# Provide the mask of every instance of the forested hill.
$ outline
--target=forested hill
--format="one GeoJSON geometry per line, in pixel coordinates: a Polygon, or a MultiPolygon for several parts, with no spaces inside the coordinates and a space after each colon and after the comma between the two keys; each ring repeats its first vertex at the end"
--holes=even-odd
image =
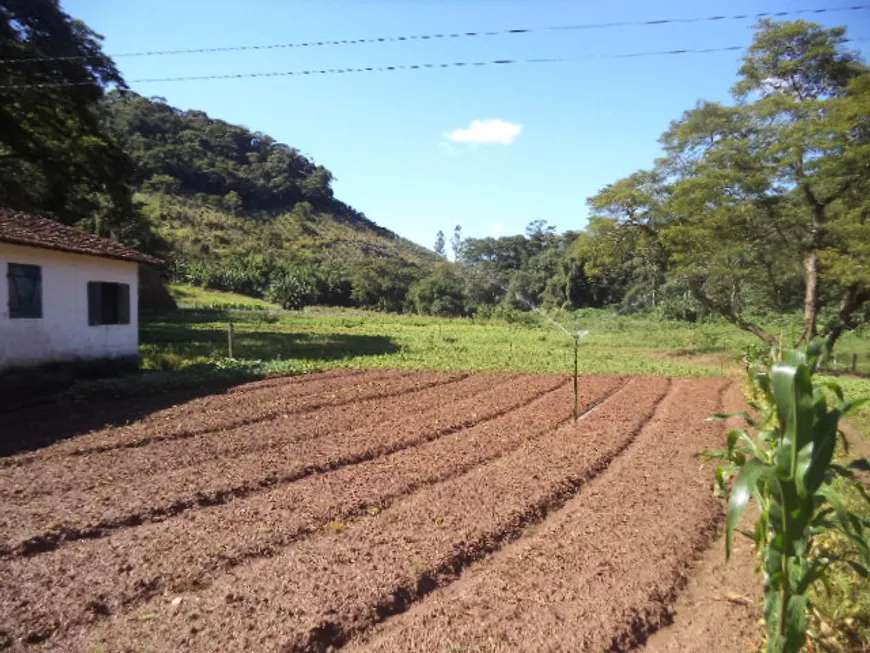
{"type": "MultiPolygon", "coordinates": [[[[433,253],[380,226],[333,196],[331,171],[267,135],[209,117],[204,111],[181,111],[161,99],[114,91],[107,94],[100,107],[102,126],[132,160],[136,197],[154,232],[162,239],[163,256],[170,261],[172,277],[201,285],[256,295],[273,294],[279,301],[281,279],[285,294],[304,293],[304,302],[390,304],[389,290],[373,282],[384,275],[405,286],[438,259],[433,253]]],[[[285,298],[284,304],[294,305],[293,297],[285,298]]]]}
{"type": "Polygon", "coordinates": [[[440,257],[380,226],[333,196],[331,171],[265,134],[209,117],[200,110],[181,111],[160,98],[148,99],[130,91],[112,59],[102,51],[102,37],[63,11],[57,1],[0,2],[0,112],[0,207],[38,213],[160,256],[169,263],[162,272],[168,279],[269,298],[288,307],[311,303],[366,306],[394,310],[403,309],[411,283],[428,275],[440,257]]]}

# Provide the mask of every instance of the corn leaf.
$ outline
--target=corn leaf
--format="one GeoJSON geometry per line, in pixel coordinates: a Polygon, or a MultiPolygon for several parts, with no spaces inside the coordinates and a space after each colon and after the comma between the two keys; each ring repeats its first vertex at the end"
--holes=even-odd
{"type": "Polygon", "coordinates": [[[808,463],[804,467],[802,459],[799,463],[796,479],[799,493],[804,497],[815,493],[822,484],[834,454],[836,446],[837,428],[839,417],[839,411],[833,410],[815,425],[814,432],[814,443],[809,444],[811,457],[808,463]]]}
{"type": "Polygon", "coordinates": [[[798,452],[811,439],[813,418],[813,397],[812,384],[808,369],[803,365],[797,366],[778,364],[773,367],[772,376],[775,402],[780,422],[784,430],[783,438],[777,462],[785,469],[789,470],[793,478],[796,474],[798,452]]]}
{"type": "Polygon", "coordinates": [[[741,517],[754,493],[759,482],[764,478],[772,473],[773,468],[757,459],[750,459],[743,467],[735,482],[729,499],[726,532],[726,558],[730,558],[732,550],[733,536],[741,517]]]}

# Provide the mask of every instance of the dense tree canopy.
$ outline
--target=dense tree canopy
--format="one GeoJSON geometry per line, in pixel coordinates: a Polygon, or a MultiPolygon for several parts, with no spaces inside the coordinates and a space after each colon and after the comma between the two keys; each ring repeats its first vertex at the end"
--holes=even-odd
{"type": "Polygon", "coordinates": [[[85,219],[96,232],[136,243],[145,237],[131,202],[132,163],[99,121],[97,108],[108,86],[124,89],[124,82],[111,60],[102,52],[99,35],[61,11],[57,0],[1,0],[0,5],[0,59],[7,60],[0,68],[0,203],[17,208],[50,212],[58,219],[70,224],[85,219]]]}
{"type": "Polygon", "coordinates": [[[308,201],[320,209],[330,209],[332,175],[326,168],[317,165],[291,147],[277,142],[267,135],[211,118],[203,111],[181,111],[169,105],[161,98],[148,99],[128,92],[113,92],[108,94],[101,107],[104,125],[134,162],[134,183],[152,187],[171,183],[174,192],[186,194],[202,193],[221,197],[232,212],[283,211],[302,201],[308,201]]]}

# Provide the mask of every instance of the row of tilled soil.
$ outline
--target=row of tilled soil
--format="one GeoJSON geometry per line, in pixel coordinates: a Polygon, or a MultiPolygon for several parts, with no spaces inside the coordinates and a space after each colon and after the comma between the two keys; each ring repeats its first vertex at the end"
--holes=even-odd
{"type": "MultiPolygon", "coordinates": [[[[15,639],[41,641],[55,633],[123,611],[129,612],[135,605],[159,593],[182,593],[211,584],[218,572],[260,557],[273,555],[296,540],[318,530],[343,528],[349,520],[376,515],[405,495],[463,473],[476,466],[499,457],[534,438],[540,437],[571,418],[571,390],[564,381],[560,388],[498,418],[389,455],[276,488],[267,492],[187,514],[180,518],[123,530],[101,540],[82,540],[52,552],[3,564],[5,587],[0,587],[0,601],[16,625],[15,639]]],[[[580,410],[587,411],[626,383],[619,378],[601,377],[580,389],[580,410]]]]}
{"type": "MultiPolygon", "coordinates": [[[[433,372],[421,375],[405,370],[374,370],[366,373],[355,371],[340,371],[288,378],[287,382],[270,384],[223,394],[206,396],[159,411],[128,426],[97,431],[62,442],[34,453],[10,457],[0,461],[0,467],[23,466],[43,461],[47,458],[91,454],[117,449],[134,448],[165,440],[189,438],[204,433],[233,428],[266,420],[285,414],[300,413],[339,403],[349,403],[415,391],[422,386],[438,384],[449,378],[455,377],[455,373],[433,372]]],[[[28,437],[26,424],[20,434],[11,428],[8,437],[28,437]]],[[[90,410],[101,410],[99,403],[90,410]]]]}
{"type": "Polygon", "coordinates": [[[670,609],[695,560],[710,543],[722,515],[721,504],[711,492],[711,469],[701,467],[695,453],[722,445],[722,425],[700,422],[703,417],[720,411],[723,404],[735,411],[743,404],[739,389],[721,380],[695,381],[677,380],[673,391],[638,439],[610,468],[536,531],[467,571],[460,581],[428,597],[408,611],[378,626],[347,648],[351,651],[624,651],[640,644],[650,632],[670,621],[670,609]]]}
{"type": "Polygon", "coordinates": [[[233,394],[258,391],[267,387],[283,385],[292,386],[331,379],[339,386],[340,379],[363,375],[363,370],[335,369],[326,372],[308,375],[270,378],[202,395],[203,389],[184,389],[144,396],[107,397],[103,399],[59,398],[49,404],[38,404],[12,411],[0,412],[0,419],[6,431],[0,445],[0,467],[24,465],[41,460],[47,455],[67,455],[86,450],[89,446],[99,448],[108,431],[171,414],[182,415],[185,406],[192,406],[204,402],[220,403],[215,399],[233,394]],[[15,455],[16,451],[35,452],[15,455]]]}
{"type": "MultiPolygon", "coordinates": [[[[292,385],[318,380],[363,375],[364,371],[344,368],[332,370],[314,375],[275,377],[222,389],[215,385],[204,384],[200,386],[174,389],[142,395],[113,396],[110,384],[102,397],[76,395],[74,390],[69,390],[64,394],[42,398],[22,407],[0,409],[0,423],[3,427],[3,435],[0,439],[0,466],[26,464],[31,459],[26,455],[13,456],[19,452],[27,452],[54,445],[53,452],[59,452],[58,443],[69,438],[128,424],[156,414],[163,410],[201,400],[204,395],[214,396],[255,391],[269,386],[292,385]]],[[[73,452],[90,438],[80,438],[66,445],[73,452]]]]}
{"type": "Polygon", "coordinates": [[[633,442],[665,396],[671,382],[661,378],[635,378],[576,423],[571,420],[552,431],[526,441],[501,457],[400,499],[387,508],[347,523],[339,523],[292,543],[272,557],[255,559],[216,575],[206,587],[176,595],[158,595],[129,611],[119,611],[91,624],[68,630],[51,639],[53,647],[70,651],[90,651],[101,648],[207,651],[222,650],[321,650],[341,644],[438,587],[451,582],[468,565],[492,553],[561,506],[604,470],[633,442]]]}
{"type": "MultiPolygon", "coordinates": [[[[286,412],[237,427],[204,430],[183,438],[155,439],[135,448],[106,448],[86,454],[58,455],[46,451],[39,465],[40,483],[33,483],[33,470],[29,465],[0,469],[0,500],[7,504],[26,504],[41,496],[96,490],[102,486],[106,494],[110,495],[115,484],[132,482],[137,476],[162,474],[175,469],[199,465],[224,457],[234,457],[329,434],[374,425],[392,418],[402,409],[422,410],[452,398],[455,393],[472,395],[490,389],[493,383],[509,381],[517,375],[491,375],[488,379],[452,374],[435,379],[409,378],[391,386],[395,394],[347,403],[340,401],[315,410],[294,411],[296,397],[287,397],[286,412]]],[[[142,423],[136,427],[140,431],[148,426],[142,423]]],[[[252,413],[258,410],[252,405],[252,413]]]]}
{"type": "MultiPolygon", "coordinates": [[[[247,428],[245,435],[255,442],[263,428],[273,430],[271,449],[243,453],[231,451],[200,464],[171,468],[157,475],[127,477],[106,464],[104,453],[91,455],[93,470],[106,469],[109,480],[90,488],[12,500],[4,506],[1,552],[5,555],[26,555],[53,548],[65,541],[102,536],[115,529],[161,519],[198,507],[218,504],[316,473],[375,458],[499,416],[526,403],[564,383],[564,377],[549,375],[519,377],[499,374],[486,374],[470,379],[465,385],[452,383],[408,405],[394,404],[394,417],[384,422],[341,431],[326,429],[319,436],[306,440],[308,424],[297,425],[294,419],[267,422],[257,429],[247,428]]],[[[69,485],[88,471],[82,468],[72,472],[62,464],[57,471],[70,477],[69,485]]],[[[163,446],[149,446],[152,461],[163,457],[163,446]]],[[[148,470],[153,465],[146,456],[141,463],[148,470]]],[[[223,433],[216,433],[212,439],[223,440],[223,433]]],[[[173,459],[177,452],[171,451],[167,456],[173,459]]]]}

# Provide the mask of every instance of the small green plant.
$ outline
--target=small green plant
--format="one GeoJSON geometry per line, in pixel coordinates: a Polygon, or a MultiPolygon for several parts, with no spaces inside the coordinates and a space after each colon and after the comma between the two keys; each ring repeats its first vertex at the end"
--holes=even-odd
{"type": "Polygon", "coordinates": [[[851,469],[833,462],[838,437],[846,440],[839,428],[839,419],[866,400],[845,401],[841,387],[833,382],[815,385],[813,378],[827,342],[815,340],[806,351],[789,351],[781,359],[748,366],[753,391],[750,404],[760,418],[747,414],[714,416],[714,420],[741,416],[755,433],[742,427],[729,432],[726,450],[706,452],[703,457],[726,460],[716,473],[721,488],[727,491],[731,478],[726,530],[726,556],[730,557],[734,533],[749,502],[754,499],[761,512],[750,534],[761,556],[765,582],[765,620],[768,633],[768,652],[789,653],[801,651],[808,637],[817,637],[808,629],[809,591],[816,583],[827,584],[829,573],[838,565],[848,565],[864,578],[870,561],[870,546],[864,534],[870,523],[848,508],[839,489],[851,486],[870,506],[870,499],[863,485],[854,479],[851,469]],[[820,534],[835,533],[854,544],[850,552],[839,556],[813,546],[820,534]],[[836,398],[835,407],[829,407],[827,391],[836,398]]]}

